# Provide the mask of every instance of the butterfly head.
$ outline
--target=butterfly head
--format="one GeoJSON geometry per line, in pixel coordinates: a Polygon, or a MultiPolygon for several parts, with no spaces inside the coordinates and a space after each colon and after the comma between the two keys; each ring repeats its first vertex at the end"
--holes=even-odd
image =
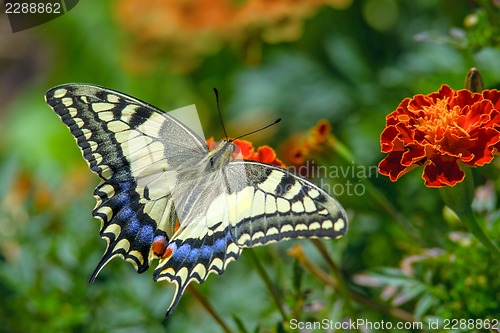
{"type": "Polygon", "coordinates": [[[222,140],[219,145],[224,147],[223,149],[227,150],[226,155],[227,153],[230,159],[231,160],[239,159],[243,159],[243,158],[240,146],[238,144],[234,143],[234,140],[226,139],[227,140],[222,140]]]}
{"type": "Polygon", "coordinates": [[[233,160],[243,159],[240,147],[231,140],[223,140],[217,143],[215,142],[210,143],[210,152],[209,154],[212,168],[219,168],[233,160]]]}

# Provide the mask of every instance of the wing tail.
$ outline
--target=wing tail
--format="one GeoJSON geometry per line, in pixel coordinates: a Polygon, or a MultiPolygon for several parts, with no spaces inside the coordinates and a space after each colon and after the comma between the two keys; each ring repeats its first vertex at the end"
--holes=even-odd
{"type": "Polygon", "coordinates": [[[167,316],[169,316],[177,305],[183,293],[190,282],[194,281],[198,283],[203,283],[207,278],[210,273],[222,274],[230,262],[237,259],[241,252],[241,248],[236,245],[232,240],[232,236],[228,228],[215,232],[210,235],[205,234],[208,229],[194,226],[190,227],[188,226],[175,235],[167,247],[164,255],[154,273],[154,281],[165,281],[176,284],[173,298],[167,310],[167,316]]]}

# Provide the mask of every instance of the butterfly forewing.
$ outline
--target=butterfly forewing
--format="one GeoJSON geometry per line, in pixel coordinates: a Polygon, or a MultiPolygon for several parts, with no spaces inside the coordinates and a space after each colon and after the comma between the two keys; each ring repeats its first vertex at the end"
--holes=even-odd
{"type": "Polygon", "coordinates": [[[173,311],[186,287],[192,281],[203,283],[210,273],[222,274],[229,263],[238,258],[243,248],[294,238],[339,238],[347,231],[347,216],[341,205],[333,198],[314,184],[283,169],[260,163],[233,159],[234,143],[226,141],[209,153],[206,143],[195,133],[173,117],[150,105],[127,95],[94,85],[69,84],[56,87],[46,93],[46,100],[69,128],[90,167],[103,181],[93,192],[98,202],[92,214],[101,220],[101,235],[108,243],[105,254],[91,277],[91,282],[107,262],[117,255],[131,262],[139,272],[145,271],[153,258],[160,258],[153,279],[173,282],[177,288],[166,314],[173,311]]]}

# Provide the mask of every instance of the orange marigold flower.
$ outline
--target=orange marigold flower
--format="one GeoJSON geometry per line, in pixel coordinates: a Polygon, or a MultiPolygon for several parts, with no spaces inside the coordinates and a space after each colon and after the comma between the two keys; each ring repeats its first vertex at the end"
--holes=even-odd
{"type": "Polygon", "coordinates": [[[500,133],[497,129],[500,125],[500,92],[496,90],[486,90],[481,93],[473,93],[468,90],[454,90],[443,84],[439,91],[426,95],[419,95],[403,100],[396,110],[386,117],[386,127],[381,135],[381,152],[389,154],[379,163],[379,172],[390,177],[394,181],[416,166],[424,166],[422,177],[427,187],[442,187],[446,185],[452,186],[464,179],[464,173],[460,167],[459,162],[472,167],[481,166],[491,161],[496,150],[500,145],[500,133]]]}
{"type": "Polygon", "coordinates": [[[325,119],[322,119],[318,121],[318,122],[310,131],[312,137],[312,141],[311,143],[312,145],[317,144],[321,144],[325,143],[328,139],[330,135],[332,128],[332,127],[329,121],[325,119]]]}
{"type": "Polygon", "coordinates": [[[308,155],[308,147],[306,147],[307,138],[305,132],[293,134],[280,144],[279,149],[280,154],[287,165],[296,166],[300,166],[304,164],[308,155]]]}
{"type": "Polygon", "coordinates": [[[327,119],[322,119],[317,122],[315,126],[306,131],[294,134],[283,143],[280,148],[281,155],[284,159],[287,165],[300,166],[304,165],[307,160],[313,160],[324,153],[326,147],[331,147],[331,146],[335,139],[331,133],[332,127],[330,123],[327,119]]]}
{"type": "MultiPolygon", "coordinates": [[[[276,154],[274,150],[270,147],[266,145],[258,148],[256,153],[251,142],[245,140],[237,139],[233,141],[238,149],[233,153],[233,157],[235,157],[241,153],[241,155],[244,160],[255,161],[276,166],[278,167],[285,168],[285,165],[278,159],[276,154]]],[[[209,138],[206,142],[210,149],[213,150],[216,146],[215,142],[213,138],[209,138]]]]}

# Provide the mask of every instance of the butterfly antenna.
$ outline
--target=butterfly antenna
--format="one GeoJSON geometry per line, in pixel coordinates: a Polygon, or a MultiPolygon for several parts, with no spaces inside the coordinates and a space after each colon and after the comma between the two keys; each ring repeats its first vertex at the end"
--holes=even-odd
{"type": "Polygon", "coordinates": [[[239,139],[246,136],[250,135],[263,130],[274,125],[278,123],[283,119],[279,118],[272,123],[265,126],[261,128],[245,134],[238,137],[234,139],[233,140],[239,139]]]}
{"type": "Polygon", "coordinates": [[[213,88],[215,95],[216,99],[216,103],[220,120],[224,133],[226,139],[228,139],[227,133],[225,127],[224,128],[224,123],[222,118],[220,106],[219,101],[219,94],[217,89],[215,88],[213,88]]]}

